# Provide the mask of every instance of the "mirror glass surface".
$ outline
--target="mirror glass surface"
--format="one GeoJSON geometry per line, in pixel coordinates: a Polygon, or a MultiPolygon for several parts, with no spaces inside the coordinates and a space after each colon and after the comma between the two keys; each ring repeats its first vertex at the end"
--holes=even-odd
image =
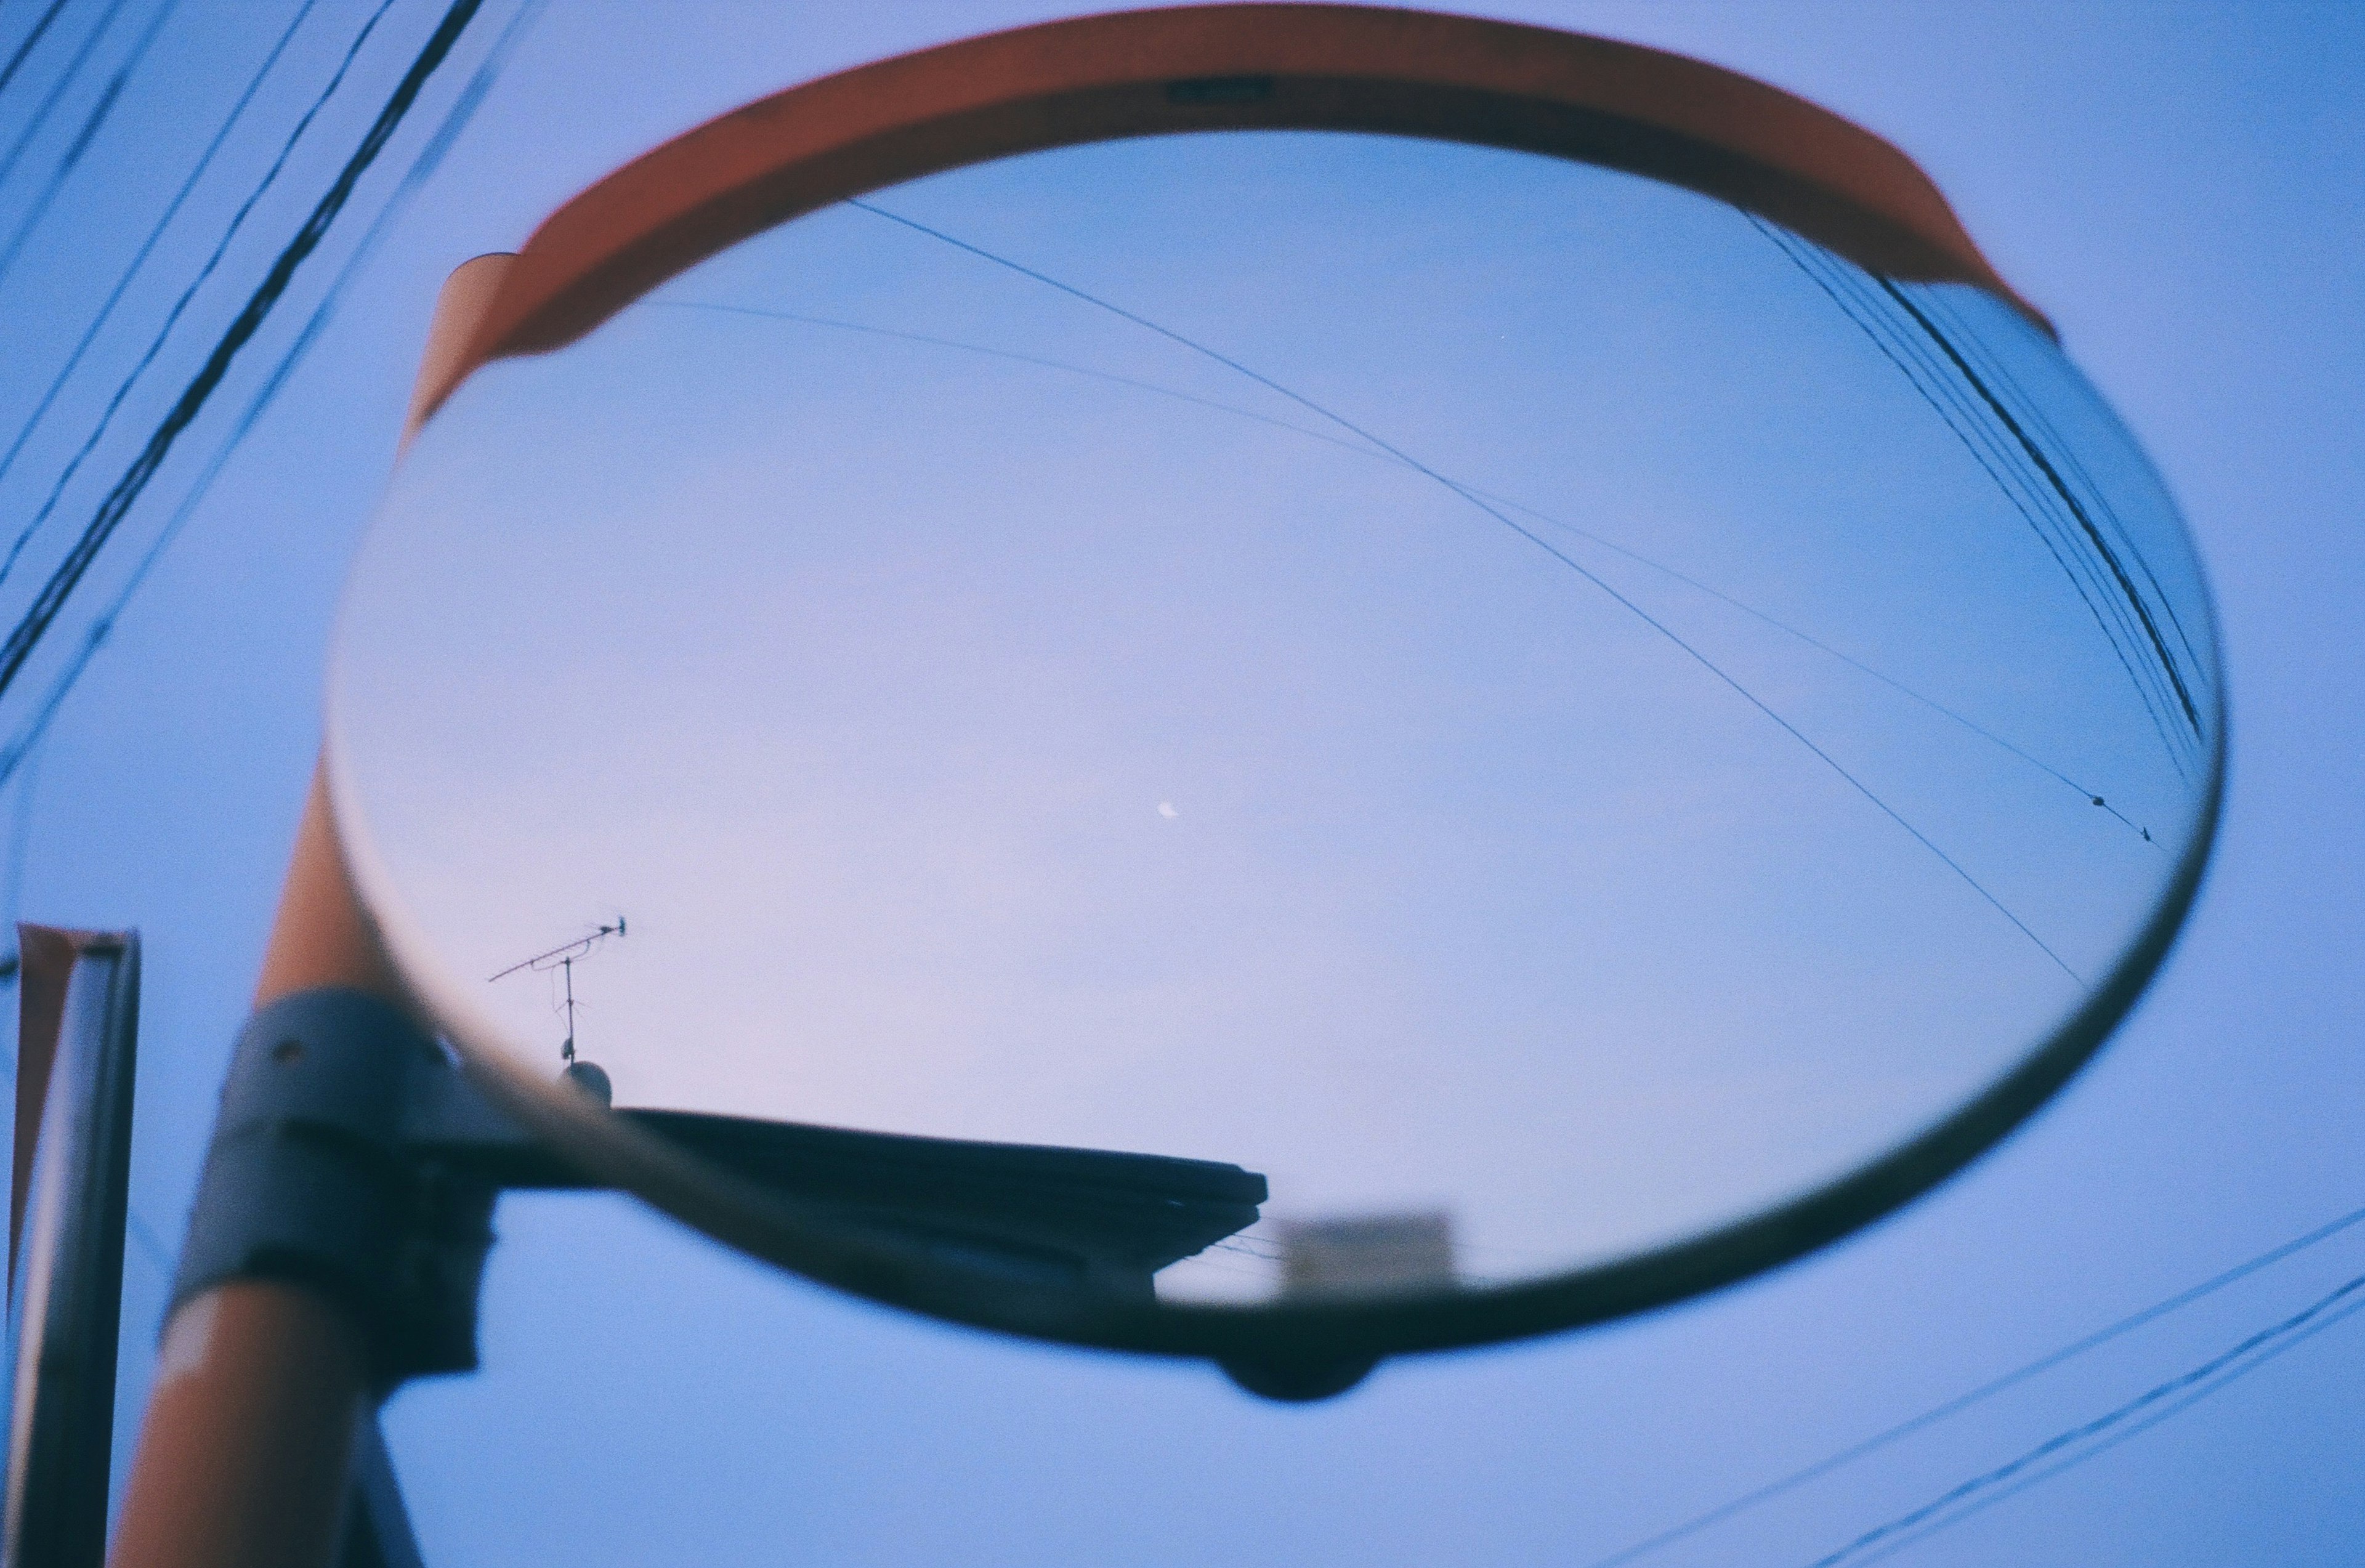
{"type": "Polygon", "coordinates": [[[938,1226],[948,1260],[1182,1302],[1356,1297],[1531,1281],[1674,1243],[1784,1204],[1889,1150],[1966,1102],[2051,1036],[2126,952],[2199,830],[2217,746],[2218,671],[2204,585],[2172,503],[2124,430],[2040,330],[1971,286],[1893,284],[1730,206],[1645,179],[1536,155],[1382,136],[1273,131],[1133,140],[1016,157],[915,181],[784,224],[676,278],[566,350],[480,370],[420,434],[357,560],[331,666],[331,749],[342,828],[387,934],[456,1036],[555,1077],[567,1030],[612,1079],[615,1103],[835,1129],[1164,1158],[1112,1163],[880,1141],[798,1146],[871,1170],[1006,1191],[1109,1227],[1063,1275],[1058,1222],[1026,1241],[938,1226]],[[628,929],[560,967],[491,976],[622,915],[628,929]],[[1126,1202],[1197,1216],[1144,1241],[1126,1202]]]}

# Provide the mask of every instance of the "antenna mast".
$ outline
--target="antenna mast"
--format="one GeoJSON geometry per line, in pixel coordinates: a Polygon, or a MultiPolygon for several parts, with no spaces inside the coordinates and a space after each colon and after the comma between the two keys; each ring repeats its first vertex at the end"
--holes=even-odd
{"type": "Polygon", "coordinates": [[[560,1049],[563,1061],[571,1067],[577,1059],[576,1040],[577,1001],[572,987],[572,969],[575,962],[586,957],[609,936],[626,937],[626,919],[620,913],[613,923],[601,924],[587,935],[516,963],[488,978],[488,984],[522,971],[545,973],[555,968],[562,973],[564,989],[563,1007],[566,1022],[566,1036],[560,1049]]]}

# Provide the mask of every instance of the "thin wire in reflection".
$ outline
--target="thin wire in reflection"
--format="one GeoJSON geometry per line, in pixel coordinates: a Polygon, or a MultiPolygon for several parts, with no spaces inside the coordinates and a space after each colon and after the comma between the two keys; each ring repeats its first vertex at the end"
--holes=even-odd
{"type": "Polygon", "coordinates": [[[2118,536],[2123,550],[2139,570],[2197,673],[2205,677],[2210,664],[2178,614],[2174,599],[2156,575],[2141,544],[2120,514],[2107,488],[2087,468],[2075,443],[2064,439],[2046,413],[2043,402],[2026,390],[2010,366],[1945,295],[1933,290],[1922,294],[1922,308],[1948,321],[1954,341],[1980,364],[1981,375],[2009,396],[2019,417],[2038,433],[2046,449],[2086,493],[2090,503],[2118,536]]]}
{"type": "MultiPolygon", "coordinates": [[[[2164,847],[2147,831],[2097,792],[1985,725],[1815,636],[1702,580],[1620,543],[1520,501],[1456,480],[1456,487],[1530,517],[1549,526],[1627,558],[1719,600],[1882,683],[2046,773],[2090,805],[2098,807],[2156,849],[2164,847]]],[[[1294,422],[1160,384],[1045,357],[967,342],[820,316],[719,302],[657,298],[646,302],[661,308],[732,314],[824,328],[948,349],[1036,366],[1148,392],[1285,431],[1366,458],[1404,465],[1401,458],[1361,442],[1347,441],[1294,422]]]]}
{"type": "Polygon", "coordinates": [[[1960,442],[2038,541],[2089,611],[2135,691],[2180,776],[2190,778],[2168,722],[2166,688],[2146,677],[2134,644],[2134,624],[2057,520],[2046,492],[2034,483],[1978,406],[1971,401],[1961,378],[1934,354],[1927,333],[1911,330],[1860,270],[1754,217],[1750,221],[1873,343],[1960,442]]]}
{"type": "Polygon", "coordinates": [[[1780,250],[1875,345],[1962,444],[2038,540],[2089,611],[2141,698],[2172,760],[2182,766],[2166,721],[2167,689],[2156,681],[2146,681],[2135,644],[2133,622],[2057,518],[2052,496],[2034,481],[1995,427],[1995,420],[1970,398],[1965,380],[1934,353],[1929,332],[1911,330],[1890,302],[1859,269],[1795,236],[1752,217],[1752,225],[1780,250]]]}
{"type": "Polygon", "coordinates": [[[1778,248],[1883,353],[1961,442],[2039,540],[2089,610],[2141,700],[2172,765],[2189,783],[2191,777],[2183,750],[2172,734],[2171,708],[2181,706],[2191,718],[2191,700],[2141,599],[2049,461],[1955,349],[1951,340],[1886,280],[1875,280],[1886,293],[1876,296],[1865,274],[1754,216],[1751,224],[1778,248]],[[2048,520],[2058,502],[2082,526],[2115,575],[2119,595],[2092,569],[2067,528],[2048,520]],[[2022,455],[2040,465],[2051,487],[2039,485],[1993,427],[2000,422],[2015,437],[2022,455]],[[1884,298],[1909,313],[1922,332],[1909,335],[1892,317],[1884,298]],[[2146,639],[2153,644],[2161,678],[2147,679],[2143,670],[2153,666],[2136,644],[2146,639]],[[1931,342],[1950,350],[1952,370],[1933,354],[1931,342]],[[1979,393],[1984,404],[1971,403],[1967,386],[1979,393]]]}
{"type": "Polygon", "coordinates": [[[1016,262],[917,221],[855,197],[847,205],[1014,272],[1140,327],[1251,379],[1393,456],[1465,501],[1581,577],[1662,636],[1798,742],[1863,798],[1911,836],[2019,932],[2073,982],[2085,989],[2090,983],[1967,869],[1826,750],[1686,639],[1571,555],[1485,499],[1363,427],[1232,358],[1133,312],[1016,262]]]}
{"type": "Polygon", "coordinates": [[[2010,409],[1972,366],[1953,340],[1893,279],[1879,278],[1881,287],[1927,331],[1964,378],[2023,449],[2077,521],[2090,546],[2109,569],[2126,603],[2139,622],[2155,657],[2172,686],[2181,712],[2196,739],[2202,730],[2200,713],[2146,602],[2076,492],[2065,481],[2044,447],[2034,440],[2010,409]]]}
{"type": "Polygon", "coordinates": [[[2131,627],[2071,541],[2061,532],[2043,493],[2035,489],[1953,375],[1934,357],[1924,334],[1908,332],[1860,274],[1827,254],[1761,222],[1755,224],[1884,355],[1960,442],[2038,541],[2088,610],[2137,695],[2171,764],[2188,783],[2191,775],[2170,728],[2163,689],[2144,674],[2131,639],[2131,627]]]}

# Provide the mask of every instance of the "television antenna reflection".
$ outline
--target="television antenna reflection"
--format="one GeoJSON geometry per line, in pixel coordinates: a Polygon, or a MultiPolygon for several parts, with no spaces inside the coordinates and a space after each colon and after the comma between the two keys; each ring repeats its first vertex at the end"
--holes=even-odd
{"type": "Polygon", "coordinates": [[[611,924],[602,924],[586,935],[518,962],[488,977],[488,984],[521,972],[547,973],[555,969],[562,974],[564,991],[562,1007],[566,1021],[566,1036],[561,1047],[562,1061],[570,1069],[577,1062],[576,1023],[578,1004],[572,987],[572,968],[611,936],[623,938],[628,935],[625,917],[621,913],[611,924]]]}

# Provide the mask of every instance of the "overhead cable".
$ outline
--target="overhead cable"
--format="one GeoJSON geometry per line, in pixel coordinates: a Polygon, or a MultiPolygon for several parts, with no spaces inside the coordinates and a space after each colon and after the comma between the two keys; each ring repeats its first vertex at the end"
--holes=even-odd
{"type": "Polygon", "coordinates": [[[108,0],[106,6],[84,38],[81,45],[6,153],[0,156],[0,183],[5,183],[55,107],[78,77],[83,67],[123,5],[125,0],[108,0]]]}
{"type": "Polygon", "coordinates": [[[2304,1326],[2279,1336],[2247,1362],[2236,1365],[2135,1420],[2120,1425],[2104,1437],[2042,1468],[1990,1489],[1967,1505],[1858,1559],[1859,1568],[1866,1568],[1967,1520],[2027,1490],[2092,1460],[2169,1419],[2236,1381],[2365,1310],[2365,1297],[2351,1297],[2335,1310],[2311,1316],[2304,1326]]]}
{"type": "Polygon", "coordinates": [[[5,581],[34,535],[55,510],[70,483],[96,447],[135,386],[158,357],[191,302],[214,273],[258,203],[272,187],[313,120],[341,86],[357,56],[394,0],[381,0],[348,47],[337,69],[286,139],[276,157],[234,214],[207,258],[153,333],[144,352],[119,383],[92,430],[52,484],[44,500],[16,535],[5,557],[0,557],[0,581],[5,581]]]}
{"type": "Polygon", "coordinates": [[[124,295],[251,104],[262,84],[281,57],[292,37],[316,6],[319,0],[304,0],[246,84],[197,161],[116,281],[114,286],[4,454],[0,454],[0,477],[4,477],[109,319],[124,295]]]}
{"type": "Polygon", "coordinates": [[[2360,1207],[2258,1254],[1952,1398],[1731,1500],[1697,1514],[1646,1539],[1588,1562],[1584,1568],[1621,1568],[1886,1448],[2074,1359],[2203,1299],[2265,1269],[2365,1223],[2365,1207],[2360,1207]]]}
{"type": "Polygon", "coordinates": [[[51,0],[50,4],[13,53],[5,66],[0,66],[0,92],[4,92],[29,53],[48,30],[66,4],[66,0],[51,0]]]}
{"type": "Polygon", "coordinates": [[[121,94],[161,30],[178,6],[180,0],[163,0],[122,65],[115,73],[59,162],[47,184],[25,214],[5,246],[0,246],[0,280],[4,280],[34,230],[38,227],[116,105],[121,94]]]}
{"type": "Polygon", "coordinates": [[[373,162],[483,0],[455,0],[351,158],[144,447],[109,493],[75,544],[48,579],[29,610],[0,644],[0,693],[5,693],[91,563],[161,465],[180,433],[193,420],[346,203],[356,183],[373,162]]]}
{"type": "Polygon", "coordinates": [[[162,530],[46,690],[38,708],[0,752],[0,785],[4,785],[32,758],[65,700],[110,636],[121,614],[204,499],[221,471],[278,396],[331,319],[347,288],[371,259],[387,232],[437,169],[491,89],[511,53],[543,11],[548,0],[524,0],[342,266],[304,326],[250,400],[162,530]]]}
{"type": "Polygon", "coordinates": [[[1833,755],[1677,633],[1590,569],[1471,488],[1449,477],[1368,430],[1231,357],[1126,309],[1006,257],[859,198],[849,198],[846,204],[1007,269],[1130,322],[1239,373],[1364,441],[1450,491],[1576,574],[1658,633],[1790,736],[1938,860],[2078,985],[2089,984],[2056,950],[1964,866],[1889,803],[1833,755]]]}
{"type": "MultiPolygon", "coordinates": [[[[2103,1444],[2033,1476],[2027,1473],[2045,1461],[2121,1427],[2132,1417],[2150,1412],[2162,1418],[2186,1408],[2300,1341],[2302,1330],[2347,1317],[2348,1310],[2334,1311],[2365,1290],[2365,1273],[2349,1279],[2299,1311],[2249,1335],[2236,1345],[2095,1417],[2057,1434],[2012,1459],[1953,1486],[1928,1502],[1883,1522],[1814,1561],[1808,1568],[1833,1568],[1883,1543],[1911,1544],[1897,1537],[2016,1478],[2031,1482],[2061,1473],[2100,1450],[2103,1444]]],[[[1885,1550],[1863,1560],[1867,1562],[1890,1553],[1885,1550]]],[[[1912,1539],[1925,1539],[1933,1528],[1912,1539]]],[[[2365,1305],[2360,1299],[2349,1310],[2365,1305]]]]}

